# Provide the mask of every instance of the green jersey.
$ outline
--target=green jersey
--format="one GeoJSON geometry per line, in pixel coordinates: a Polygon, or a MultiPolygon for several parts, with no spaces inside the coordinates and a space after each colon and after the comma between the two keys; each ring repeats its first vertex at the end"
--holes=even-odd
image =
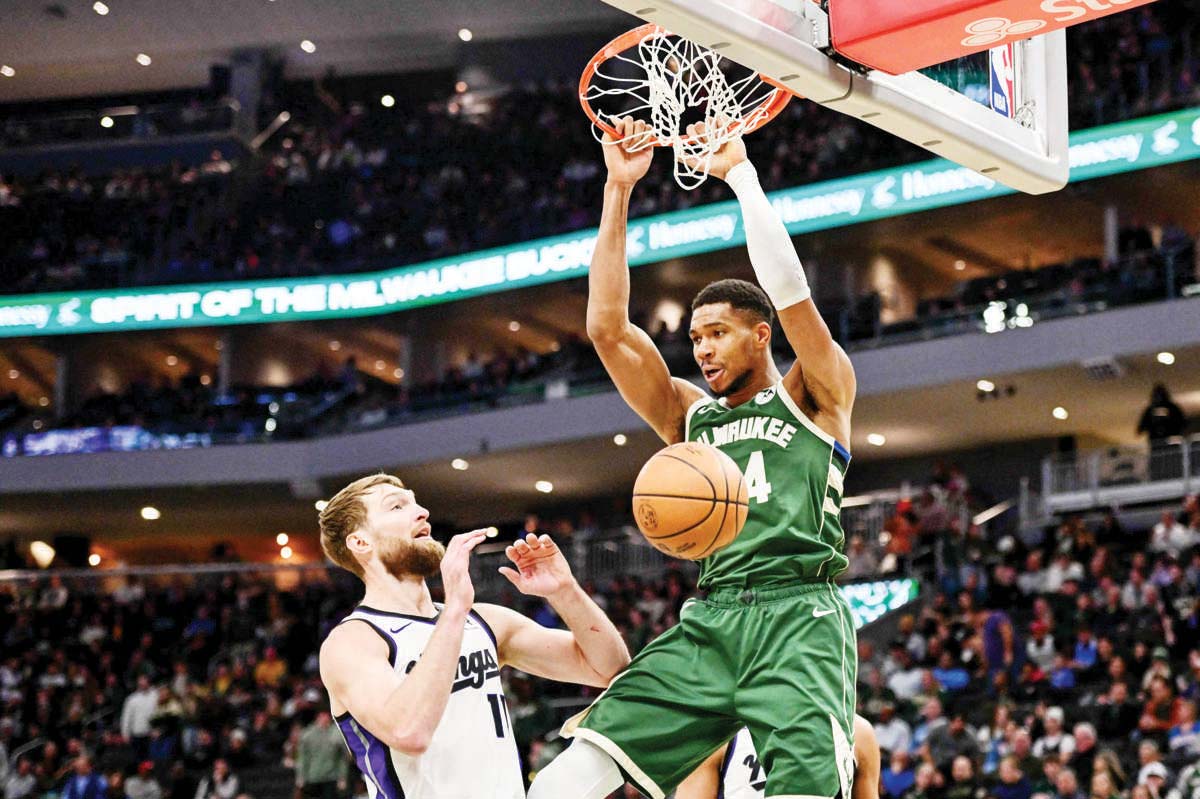
{"type": "Polygon", "coordinates": [[[820,429],[801,410],[779,382],[737,407],[729,408],[724,400],[700,399],[688,409],[684,438],[719,448],[733,459],[745,476],[749,497],[749,512],[745,526],[733,543],[701,562],[700,585],[705,588],[748,586],[831,579],[846,569],[845,538],[840,519],[844,475],[850,460],[849,452],[831,436],[820,429]]]}

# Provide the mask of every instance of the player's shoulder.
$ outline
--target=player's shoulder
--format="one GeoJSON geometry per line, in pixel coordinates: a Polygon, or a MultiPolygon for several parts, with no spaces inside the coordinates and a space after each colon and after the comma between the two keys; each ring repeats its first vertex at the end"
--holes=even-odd
{"type": "Polygon", "coordinates": [[[390,649],[377,628],[368,620],[351,616],[346,618],[333,628],[322,643],[319,653],[319,658],[322,662],[338,660],[344,657],[356,658],[364,655],[370,657],[377,653],[386,657],[390,649]]]}

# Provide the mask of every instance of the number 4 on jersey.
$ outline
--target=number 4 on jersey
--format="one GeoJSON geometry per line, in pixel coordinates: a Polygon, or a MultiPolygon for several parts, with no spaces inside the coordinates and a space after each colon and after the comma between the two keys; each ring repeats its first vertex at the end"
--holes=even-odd
{"type": "Polygon", "coordinates": [[[768,501],[772,490],[771,483],[766,479],[763,451],[759,450],[752,453],[750,457],[744,474],[747,484],[748,495],[754,502],[761,504],[768,501]]]}

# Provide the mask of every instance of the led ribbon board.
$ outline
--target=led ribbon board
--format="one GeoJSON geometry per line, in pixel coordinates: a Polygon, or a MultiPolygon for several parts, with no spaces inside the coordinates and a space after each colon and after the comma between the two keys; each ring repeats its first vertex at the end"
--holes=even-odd
{"type": "MultiPolygon", "coordinates": [[[[585,276],[595,244],[596,229],[373,273],[272,281],[228,282],[138,289],[0,296],[0,338],[309,320],[377,315],[585,276]]],[[[1011,194],[1012,190],[966,168],[940,159],[775,192],[769,196],[792,236],[1011,194]]],[[[1200,158],[1200,107],[1077,132],[1070,137],[1071,180],[1075,182],[1200,158]]],[[[728,201],[631,221],[628,227],[628,258],[632,267],[740,246],[746,242],[736,202],[728,201]]]]}

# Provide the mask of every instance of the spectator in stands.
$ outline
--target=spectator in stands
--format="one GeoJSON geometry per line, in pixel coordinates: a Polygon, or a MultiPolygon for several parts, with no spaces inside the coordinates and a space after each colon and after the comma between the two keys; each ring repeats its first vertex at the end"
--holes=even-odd
{"type": "Polygon", "coordinates": [[[149,676],[143,674],[137,677],[137,689],[126,698],[122,709],[120,726],[122,735],[133,747],[138,757],[143,759],[147,756],[152,719],[158,704],[158,691],[151,685],[149,676]]]}
{"type": "Polygon", "coordinates": [[[34,771],[33,762],[23,757],[18,759],[15,765],[3,783],[3,799],[27,799],[33,796],[37,785],[37,781],[34,771]]]}
{"type": "Polygon", "coordinates": [[[939,726],[930,733],[923,748],[922,755],[926,762],[933,764],[941,771],[950,770],[956,757],[965,756],[972,762],[978,762],[980,758],[979,746],[974,733],[967,725],[962,710],[955,710],[950,717],[949,722],[939,726]]]}
{"type": "Polygon", "coordinates": [[[1073,737],[1075,741],[1075,750],[1064,760],[1065,764],[1073,771],[1080,786],[1091,786],[1092,779],[1097,752],[1097,730],[1091,723],[1082,722],[1075,725],[1073,729],[1073,737]]]}
{"type": "Polygon", "coordinates": [[[107,783],[103,776],[95,773],[90,756],[81,753],[75,760],[72,767],[74,776],[68,778],[62,790],[61,799],[106,799],[108,788],[107,783]]]}
{"type": "Polygon", "coordinates": [[[295,779],[298,799],[334,799],[346,789],[349,773],[345,744],[339,731],[332,723],[329,711],[322,710],[317,713],[314,721],[301,734],[296,754],[295,779]]]}
{"type": "Polygon", "coordinates": [[[1056,799],[1084,799],[1084,795],[1080,789],[1077,776],[1073,770],[1069,768],[1062,768],[1059,772],[1056,779],[1056,799]]]}
{"type": "Polygon", "coordinates": [[[1160,747],[1154,739],[1145,739],[1139,743],[1137,753],[1140,766],[1137,776],[1136,783],[1140,785],[1146,783],[1146,778],[1152,773],[1160,773],[1166,778],[1167,770],[1162,761],[1160,747]]]}
{"type": "Polygon", "coordinates": [[[1157,674],[1152,679],[1149,685],[1149,696],[1144,707],[1142,716],[1137,728],[1145,734],[1155,736],[1159,739],[1164,739],[1171,728],[1179,724],[1182,718],[1182,701],[1175,697],[1173,689],[1168,678],[1157,674]]]}
{"type": "Polygon", "coordinates": [[[1001,759],[998,771],[998,783],[991,789],[991,795],[997,799],[1030,799],[1032,792],[1032,785],[1020,767],[1018,757],[1010,755],[1001,759]]]}
{"type": "Polygon", "coordinates": [[[921,763],[916,772],[914,786],[904,799],[940,799],[943,780],[942,776],[934,766],[928,763],[921,763]]]}
{"type": "Polygon", "coordinates": [[[881,774],[881,796],[891,799],[899,799],[910,791],[915,786],[915,772],[911,764],[911,760],[907,751],[893,750],[890,755],[888,768],[884,769],[881,774]]]}
{"type": "Polygon", "coordinates": [[[1200,758],[1200,722],[1197,718],[1197,707],[1195,701],[1185,700],[1179,700],[1179,722],[1168,731],[1168,746],[1172,759],[1193,758],[1200,758]]]}
{"type": "Polygon", "coordinates": [[[959,755],[954,758],[951,767],[951,780],[944,792],[944,799],[984,799],[989,794],[975,774],[975,764],[969,756],[959,755]]]}
{"type": "Polygon", "coordinates": [[[239,778],[231,772],[225,759],[218,758],[214,761],[211,772],[202,779],[196,789],[195,799],[235,799],[239,791],[239,778]]]}
{"type": "Polygon", "coordinates": [[[875,734],[881,750],[888,753],[902,752],[906,753],[910,751],[912,740],[912,732],[909,724],[896,714],[894,702],[884,701],[880,706],[878,719],[874,723],[875,734]]]}
{"type": "Polygon", "coordinates": [[[1152,449],[1164,444],[1171,438],[1182,435],[1186,427],[1186,418],[1180,408],[1172,399],[1165,385],[1157,384],[1153,388],[1149,405],[1142,414],[1136,432],[1146,435],[1152,449]]]}
{"type": "Polygon", "coordinates": [[[1075,739],[1063,730],[1064,718],[1064,712],[1061,707],[1053,706],[1044,711],[1043,723],[1045,731],[1042,737],[1035,742],[1032,750],[1035,757],[1044,758],[1050,755],[1056,755],[1062,758],[1067,758],[1072,754],[1075,748],[1075,739]]]}
{"type": "Polygon", "coordinates": [[[887,681],[887,686],[897,698],[903,701],[911,700],[917,696],[922,689],[925,670],[914,665],[912,656],[903,643],[899,641],[899,646],[893,646],[892,655],[896,662],[897,668],[887,681]]]}
{"type": "Polygon", "coordinates": [[[1047,671],[1053,667],[1056,651],[1055,643],[1053,635],[1049,634],[1049,627],[1044,621],[1035,621],[1030,626],[1030,636],[1026,643],[1026,657],[1042,671],[1047,671]]]}
{"type": "Polygon", "coordinates": [[[255,681],[260,687],[277,688],[282,684],[288,673],[288,664],[279,657],[276,648],[268,645],[265,650],[263,659],[255,666],[254,673],[255,681]]]}
{"type": "Polygon", "coordinates": [[[1149,548],[1152,552],[1169,554],[1173,558],[1177,558],[1190,547],[1197,543],[1197,537],[1194,531],[1178,522],[1174,513],[1169,510],[1162,512],[1160,520],[1153,528],[1150,541],[1149,548]]]}
{"type": "Polygon", "coordinates": [[[1165,799],[1167,792],[1165,788],[1169,780],[1170,775],[1166,766],[1160,762],[1154,762],[1143,768],[1140,773],[1139,787],[1144,786],[1148,789],[1151,799],[1165,799]]]}
{"type": "Polygon", "coordinates": [[[138,766],[137,773],[126,780],[124,786],[124,792],[127,799],[162,799],[162,790],[154,775],[154,764],[150,761],[143,761],[138,766]]]}

